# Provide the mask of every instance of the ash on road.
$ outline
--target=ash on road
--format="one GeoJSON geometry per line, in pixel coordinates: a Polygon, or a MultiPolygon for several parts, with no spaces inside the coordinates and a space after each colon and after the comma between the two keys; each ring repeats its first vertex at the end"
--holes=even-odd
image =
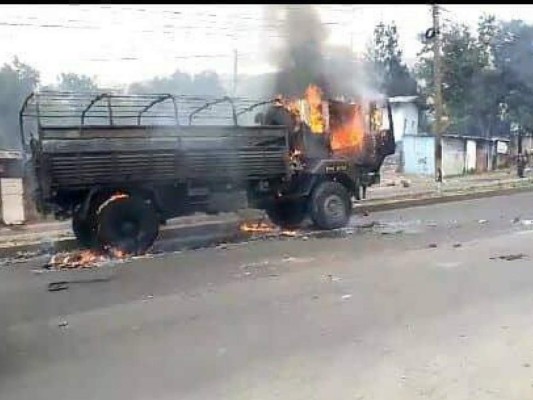
{"type": "Polygon", "coordinates": [[[67,280],[60,272],[36,274],[41,259],[0,267],[0,398],[8,400],[105,399],[121,400],[280,399],[524,399],[533,397],[533,264],[533,225],[533,193],[377,213],[354,220],[355,225],[367,227],[346,235],[297,237],[242,243],[133,260],[113,267],[69,272],[67,289],[48,292],[49,282],[67,280]]]}

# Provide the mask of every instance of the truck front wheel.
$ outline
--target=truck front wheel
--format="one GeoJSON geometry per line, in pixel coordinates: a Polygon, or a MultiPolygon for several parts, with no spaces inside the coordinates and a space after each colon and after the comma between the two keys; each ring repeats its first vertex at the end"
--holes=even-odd
{"type": "Polygon", "coordinates": [[[159,220],[156,212],[152,206],[141,197],[124,195],[113,196],[101,206],[99,208],[97,218],[98,218],[97,239],[100,246],[106,250],[117,250],[126,254],[142,254],[146,252],[154,242],[157,237],[159,229],[159,220]]]}
{"type": "Polygon", "coordinates": [[[299,227],[307,216],[307,209],[305,201],[301,200],[283,200],[281,201],[277,201],[270,205],[266,210],[268,216],[273,223],[278,226],[285,229],[294,229],[299,227]]]}
{"type": "Polygon", "coordinates": [[[319,184],[314,190],[311,196],[311,218],[317,227],[325,230],[340,228],[346,226],[349,220],[352,208],[351,198],[346,188],[341,183],[328,181],[319,184]]]}

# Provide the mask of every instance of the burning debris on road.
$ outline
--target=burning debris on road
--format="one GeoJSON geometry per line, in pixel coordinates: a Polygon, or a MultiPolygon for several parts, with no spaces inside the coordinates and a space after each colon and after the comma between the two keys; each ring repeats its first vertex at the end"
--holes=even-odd
{"type": "Polygon", "coordinates": [[[117,260],[121,261],[126,259],[127,255],[121,251],[99,252],[92,250],[78,250],[73,252],[63,253],[59,253],[52,256],[50,260],[45,266],[45,268],[55,270],[93,268],[98,267],[113,260],[117,260]]]}
{"type": "Polygon", "coordinates": [[[296,237],[301,233],[296,230],[286,230],[282,229],[272,223],[261,220],[256,222],[245,222],[241,224],[240,228],[241,232],[250,234],[255,235],[259,235],[266,236],[264,235],[283,236],[296,237]]]}

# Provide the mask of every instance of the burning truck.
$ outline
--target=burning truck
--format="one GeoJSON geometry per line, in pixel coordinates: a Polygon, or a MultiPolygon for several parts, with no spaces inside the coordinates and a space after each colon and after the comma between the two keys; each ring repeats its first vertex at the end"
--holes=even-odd
{"type": "Polygon", "coordinates": [[[207,99],[193,96],[158,95],[86,94],[51,92],[36,92],[27,97],[20,111],[21,138],[32,173],[37,210],[43,214],[53,213],[57,219],[72,218],[72,228],[81,246],[137,255],[146,252],[157,238],[160,225],[173,218],[198,212],[215,213],[236,211],[241,208],[252,207],[265,210],[271,221],[280,227],[294,229],[309,217],[319,229],[334,229],[346,226],[351,212],[353,198],[360,199],[360,190],[379,181],[379,171],[385,157],[394,153],[395,147],[390,106],[387,101],[351,101],[325,100],[319,87],[311,85],[301,99],[277,98],[271,101],[238,103],[238,98],[207,99]],[[209,110],[225,105],[224,123],[215,120],[209,110]],[[254,122],[242,123],[244,117],[256,111],[254,122]]]}

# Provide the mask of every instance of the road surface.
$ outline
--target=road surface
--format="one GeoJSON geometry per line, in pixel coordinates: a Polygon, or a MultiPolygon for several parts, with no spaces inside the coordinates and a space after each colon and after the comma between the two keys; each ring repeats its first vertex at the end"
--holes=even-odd
{"type": "Polygon", "coordinates": [[[301,236],[294,239],[263,240],[139,259],[113,267],[70,274],[81,282],[70,284],[67,291],[47,292],[47,285],[58,273],[35,273],[44,261],[37,259],[0,268],[0,400],[111,399],[115,400],[298,399],[520,399],[533,398],[533,193],[377,213],[353,219],[360,228],[330,237],[301,236]]]}

